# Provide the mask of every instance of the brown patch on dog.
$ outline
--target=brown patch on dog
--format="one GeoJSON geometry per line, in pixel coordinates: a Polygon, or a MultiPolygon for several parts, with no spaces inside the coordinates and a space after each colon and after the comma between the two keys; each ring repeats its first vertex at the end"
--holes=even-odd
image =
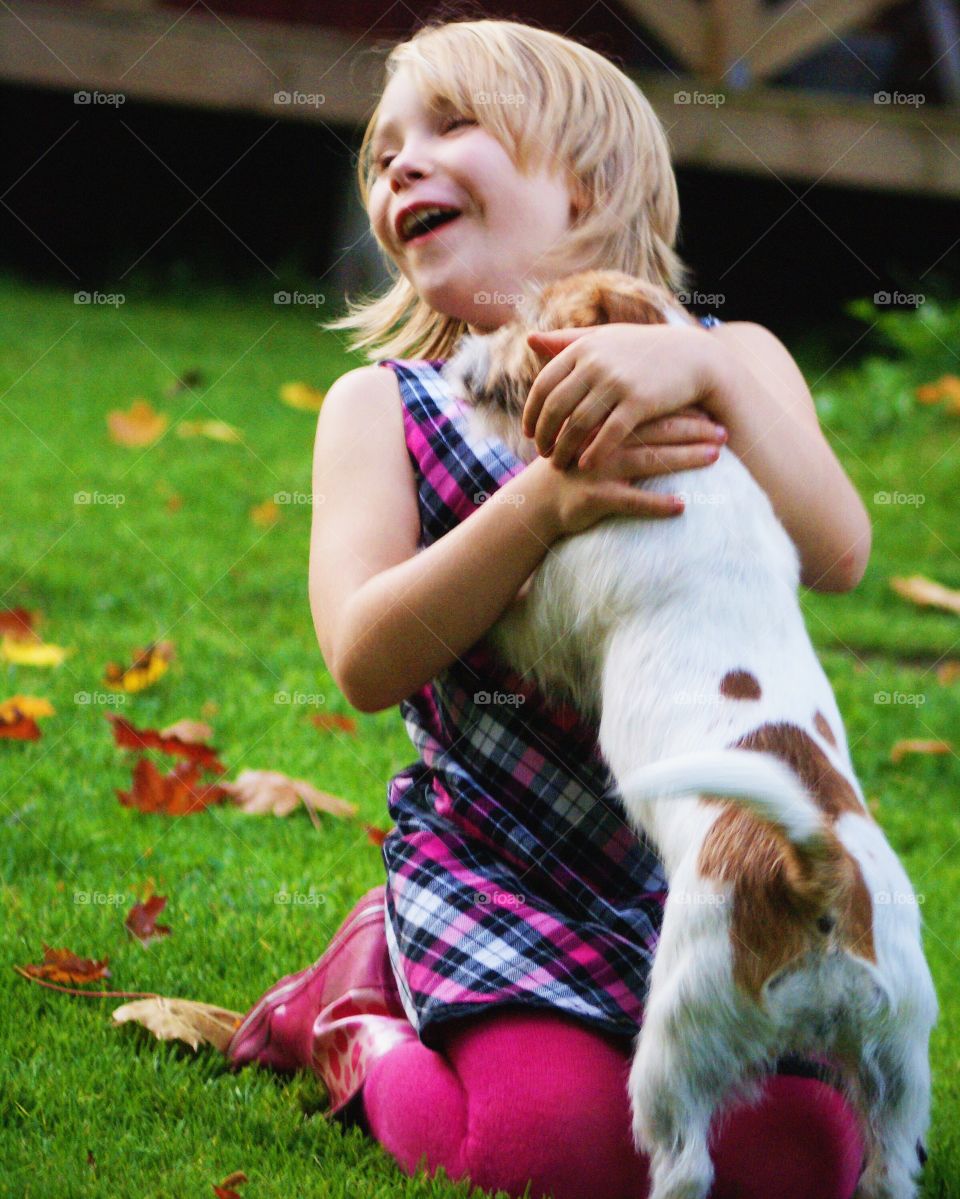
{"type": "Polygon", "coordinates": [[[817,730],[824,739],[830,744],[835,747],[837,746],[837,740],[828,722],[822,712],[818,710],[815,715],[814,720],[814,724],[817,730]]]}
{"type": "Polygon", "coordinates": [[[663,305],[675,302],[665,290],[621,272],[606,270],[582,272],[551,283],[541,292],[541,312],[537,324],[540,329],[583,327],[608,323],[665,324],[663,305]]]}
{"type": "Polygon", "coordinates": [[[751,672],[744,670],[735,670],[726,673],[720,683],[720,694],[727,698],[739,700],[757,700],[761,699],[762,691],[759,682],[751,672]]]}
{"type": "Polygon", "coordinates": [[[790,766],[818,806],[832,821],[845,812],[867,815],[851,784],[829,761],[824,753],[809,734],[798,726],[784,722],[776,724],[765,724],[738,740],[734,747],[773,754],[790,766]]]}
{"type": "Polygon", "coordinates": [[[710,829],[699,852],[698,867],[703,876],[732,883],[733,976],[736,984],[758,1001],[765,981],[807,952],[823,948],[825,934],[833,937],[837,945],[875,962],[870,899],[858,865],[831,829],[825,828],[822,844],[810,851],[799,851],[782,833],[729,800],[711,798],[725,808],[710,829]]]}

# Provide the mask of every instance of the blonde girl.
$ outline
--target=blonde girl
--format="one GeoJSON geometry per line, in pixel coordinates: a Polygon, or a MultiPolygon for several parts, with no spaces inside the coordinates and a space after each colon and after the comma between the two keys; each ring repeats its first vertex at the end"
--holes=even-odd
{"type": "MultiPolygon", "coordinates": [[[[372,363],[347,372],[328,392],[317,428],[309,593],[317,635],[329,671],[351,704],[368,713],[399,704],[418,759],[388,782],[388,806],[395,825],[382,847],[387,883],[364,895],[317,963],[276,983],[249,1012],[229,1047],[233,1062],[315,1070],[331,1092],[331,1111],[360,1122],[409,1173],[420,1164],[491,1190],[561,1199],[640,1199],[648,1193],[646,1163],[631,1142],[626,1080],[666,893],[661,864],[603,795],[612,782],[597,749],[597,729],[569,707],[549,700],[492,656],[483,638],[557,540],[610,515],[683,520],[681,501],[633,485],[654,475],[710,464],[725,438],[763,486],[800,551],[805,584],[830,591],[854,587],[865,568],[871,535],[864,508],[820,432],[809,391],[786,348],[760,325],[704,318],[663,326],[612,325],[531,336],[545,361],[524,413],[542,456],[524,468],[502,444],[469,440],[464,407],[439,372],[463,332],[493,330],[509,319],[525,287],[589,267],[616,268],[677,290],[686,278],[675,248],[679,201],[664,131],[639,89],[609,60],[567,38],[508,20],[429,24],[388,54],[385,88],[362,141],[360,191],[394,281],[382,297],[356,306],[332,327],[349,329],[372,363]]],[[[852,1114],[820,1063],[783,1060],[756,1108],[734,1107],[713,1130],[714,1196],[765,1199],[849,1199],[856,1186],[863,1150],[852,1114]]]]}

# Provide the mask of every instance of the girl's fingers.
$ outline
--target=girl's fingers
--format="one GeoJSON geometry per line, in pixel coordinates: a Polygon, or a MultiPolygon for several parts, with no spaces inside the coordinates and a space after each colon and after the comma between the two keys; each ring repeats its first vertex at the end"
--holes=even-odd
{"type": "MultiPolygon", "coordinates": [[[[581,455],[596,437],[615,405],[613,397],[606,397],[585,386],[580,401],[570,413],[558,434],[552,452],[553,460],[563,469],[581,455]]],[[[571,381],[569,396],[575,395],[571,381]]]]}
{"type": "Polygon", "coordinates": [[[709,465],[717,460],[721,447],[715,444],[701,442],[696,444],[649,447],[625,447],[617,453],[614,469],[618,475],[634,478],[646,478],[709,465]]]}
{"type": "Polygon", "coordinates": [[[663,518],[679,515],[684,509],[683,499],[676,494],[664,493],[630,486],[625,491],[622,487],[610,495],[615,505],[615,514],[632,515],[643,517],[663,518]]]}
{"type": "MultiPolygon", "coordinates": [[[[541,368],[534,381],[527,396],[522,417],[522,432],[529,437],[533,437],[536,429],[538,448],[540,445],[539,426],[542,408],[547,397],[573,370],[575,359],[563,350],[541,368]]],[[[562,421],[558,421],[553,430],[554,434],[562,421]]]]}
{"type": "MultiPolygon", "coordinates": [[[[571,417],[590,391],[590,386],[583,378],[571,372],[560,380],[553,388],[549,396],[549,402],[542,410],[535,429],[535,440],[539,453],[545,456],[556,452],[559,435],[563,432],[567,439],[564,447],[569,451],[572,432],[567,432],[571,417]]],[[[578,443],[583,437],[583,430],[578,428],[576,439],[578,443]]]]}
{"type": "Polygon", "coordinates": [[[679,415],[671,415],[650,421],[636,427],[626,440],[627,446],[670,444],[685,444],[705,441],[713,439],[720,443],[726,439],[726,432],[723,427],[702,417],[679,415]]]}

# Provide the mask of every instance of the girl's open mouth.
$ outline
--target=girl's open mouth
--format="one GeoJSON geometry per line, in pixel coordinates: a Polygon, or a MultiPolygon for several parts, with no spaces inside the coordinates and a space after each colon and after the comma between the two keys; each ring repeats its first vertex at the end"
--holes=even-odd
{"type": "Polygon", "coordinates": [[[422,243],[441,230],[449,228],[463,214],[457,213],[451,215],[445,219],[433,224],[421,233],[418,233],[406,240],[404,244],[408,246],[422,243]]]}

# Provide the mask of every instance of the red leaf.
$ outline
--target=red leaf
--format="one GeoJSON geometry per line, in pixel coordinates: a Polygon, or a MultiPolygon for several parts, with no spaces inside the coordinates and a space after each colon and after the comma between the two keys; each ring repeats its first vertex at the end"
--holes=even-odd
{"type": "Polygon", "coordinates": [[[128,792],[116,790],[121,804],[143,811],[178,816],[200,811],[212,804],[223,803],[228,794],[216,783],[198,785],[199,766],[193,762],[180,763],[169,774],[161,775],[148,758],[140,757],[134,768],[132,789],[128,792]]]}
{"type": "Polygon", "coordinates": [[[124,748],[140,750],[156,749],[173,756],[179,756],[217,773],[224,773],[226,769],[216,756],[217,750],[213,747],[202,743],[186,741],[176,736],[164,736],[155,729],[137,729],[129,722],[117,715],[108,713],[107,718],[111,720],[116,744],[124,748]]]}
{"type": "Polygon", "coordinates": [[[37,639],[35,628],[37,621],[37,613],[21,608],[0,610],[0,636],[7,636],[14,640],[27,641],[32,641],[37,639]]]}
{"type": "Polygon", "coordinates": [[[367,824],[365,827],[368,839],[376,846],[382,846],[388,834],[386,831],[375,826],[367,824]]]}
{"type": "Polygon", "coordinates": [[[248,1181],[247,1177],[243,1171],[234,1171],[224,1179],[219,1185],[215,1184],[211,1184],[217,1199],[241,1199],[240,1195],[234,1188],[235,1186],[248,1181]]]}
{"type": "Polygon", "coordinates": [[[356,721],[351,717],[335,713],[317,713],[310,718],[317,728],[326,731],[338,730],[355,735],[357,729],[356,721]]]}
{"type": "Polygon", "coordinates": [[[32,977],[60,983],[76,984],[94,981],[98,979],[110,977],[107,957],[99,961],[79,958],[67,948],[52,948],[44,944],[44,963],[39,965],[33,964],[22,967],[25,973],[32,977]]]}
{"type": "Polygon", "coordinates": [[[135,904],[128,913],[125,922],[125,926],[130,934],[135,937],[143,944],[148,944],[152,939],[170,934],[171,930],[169,926],[156,924],[157,917],[166,905],[166,897],[152,896],[144,903],[135,904]]]}
{"type": "Polygon", "coordinates": [[[5,714],[0,716],[0,738],[20,740],[38,740],[41,736],[41,732],[36,722],[33,718],[24,715],[17,708],[13,708],[8,718],[5,714]]]}

